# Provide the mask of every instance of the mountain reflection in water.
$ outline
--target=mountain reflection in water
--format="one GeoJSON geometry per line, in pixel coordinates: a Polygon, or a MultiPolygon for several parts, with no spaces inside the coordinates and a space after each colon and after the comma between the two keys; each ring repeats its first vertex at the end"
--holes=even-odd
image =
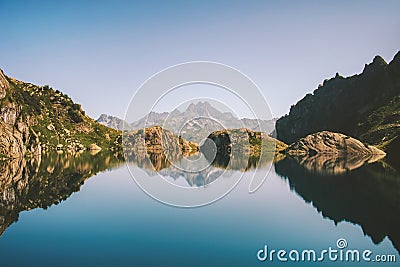
{"type": "Polygon", "coordinates": [[[379,243],[387,236],[399,252],[400,250],[400,175],[395,169],[380,161],[364,165],[352,158],[348,161],[344,159],[334,159],[335,164],[326,164],[327,157],[298,160],[289,157],[275,163],[275,172],[288,181],[291,188],[307,202],[312,204],[324,216],[336,222],[347,221],[361,226],[365,234],[371,237],[375,244],[379,243]],[[360,166],[358,169],[353,166],[360,166]]]}
{"type": "MultiPolygon", "coordinates": [[[[251,171],[257,168],[266,169],[273,163],[275,172],[289,182],[290,188],[307,202],[312,204],[325,217],[336,222],[347,221],[361,226],[363,230],[375,243],[379,243],[387,236],[392,242],[395,248],[400,252],[400,175],[396,170],[380,161],[369,164],[362,159],[348,158],[311,157],[302,159],[286,158],[280,159],[273,162],[274,154],[270,153],[262,156],[217,153],[216,158],[210,159],[211,165],[203,170],[196,172],[181,172],[174,164],[184,159],[194,159],[198,157],[200,152],[171,155],[166,156],[162,153],[149,153],[145,152],[132,154],[127,157],[127,163],[132,166],[143,169],[148,176],[160,175],[173,181],[183,177],[189,187],[196,186],[205,186],[219,178],[224,171],[241,172],[251,171]]],[[[110,154],[102,151],[94,156],[87,153],[77,155],[59,154],[55,153],[44,155],[39,159],[35,159],[28,161],[21,159],[0,162],[0,236],[14,222],[18,220],[21,211],[39,208],[46,208],[68,198],[74,192],[78,192],[85,181],[100,172],[122,166],[125,162],[121,154],[110,154]]]]}

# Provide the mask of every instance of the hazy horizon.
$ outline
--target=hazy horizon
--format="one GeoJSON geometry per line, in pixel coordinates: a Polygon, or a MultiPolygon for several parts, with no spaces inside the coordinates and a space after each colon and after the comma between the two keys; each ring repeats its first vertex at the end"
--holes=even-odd
{"type": "Polygon", "coordinates": [[[400,24],[398,13],[400,2],[396,1],[375,2],[371,1],[337,1],[330,3],[317,4],[313,1],[298,2],[292,1],[268,2],[223,1],[181,2],[148,1],[144,3],[121,1],[114,3],[99,1],[95,4],[88,2],[71,1],[60,3],[49,1],[32,2],[16,1],[0,1],[0,14],[2,18],[2,33],[3,39],[0,43],[0,68],[10,77],[40,85],[46,84],[67,94],[76,102],[82,104],[88,115],[96,119],[103,113],[123,118],[130,99],[139,86],[152,75],[170,66],[189,61],[204,60],[226,64],[239,70],[251,78],[260,88],[269,103],[274,117],[280,117],[289,111],[290,106],[315,89],[327,78],[334,77],[336,72],[346,77],[359,73],[378,54],[389,63],[399,49],[400,37],[398,31],[400,24]]]}

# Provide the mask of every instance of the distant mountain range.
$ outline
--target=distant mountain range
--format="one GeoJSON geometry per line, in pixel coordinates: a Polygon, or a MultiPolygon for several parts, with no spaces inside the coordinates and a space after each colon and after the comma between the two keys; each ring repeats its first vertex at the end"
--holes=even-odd
{"type": "Polygon", "coordinates": [[[114,129],[122,130],[124,126],[126,130],[132,130],[141,129],[145,127],[160,126],[182,136],[184,138],[190,141],[198,142],[212,132],[218,130],[229,128],[247,128],[253,131],[260,131],[259,123],[262,129],[269,134],[274,130],[276,120],[260,120],[245,118],[239,119],[229,112],[222,112],[217,109],[207,102],[198,102],[196,103],[192,103],[182,112],[177,109],[173,110],[171,113],[167,112],[157,113],[159,112],[152,112],[139,120],[131,123],[125,121],[117,117],[103,114],[97,119],[97,122],[114,129]]]}
{"type": "Polygon", "coordinates": [[[105,114],[101,114],[99,118],[96,121],[99,123],[111,128],[118,130],[122,130],[125,124],[126,125],[128,124],[123,120],[117,117],[105,114]]]}

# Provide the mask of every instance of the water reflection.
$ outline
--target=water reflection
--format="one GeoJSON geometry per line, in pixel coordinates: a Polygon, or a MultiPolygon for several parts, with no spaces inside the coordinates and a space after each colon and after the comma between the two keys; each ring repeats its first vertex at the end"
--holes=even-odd
{"type": "Polygon", "coordinates": [[[321,175],[340,175],[359,168],[369,163],[373,163],[385,157],[385,155],[374,155],[354,154],[344,155],[342,156],[329,154],[327,155],[317,155],[312,156],[298,157],[293,158],[302,166],[309,171],[321,175]]]}
{"type": "Polygon", "coordinates": [[[0,162],[0,236],[14,222],[18,220],[19,212],[36,208],[46,208],[54,204],[57,204],[66,199],[74,192],[79,191],[84,182],[91,177],[102,171],[120,166],[123,162],[122,158],[117,154],[112,154],[101,152],[94,155],[87,152],[74,155],[53,153],[34,158],[28,161],[24,158],[14,159],[10,161],[4,161],[0,162]]]}
{"type": "MultiPolygon", "coordinates": [[[[399,252],[400,250],[400,177],[399,172],[382,162],[367,164],[362,160],[347,158],[310,157],[301,159],[285,158],[275,162],[275,172],[288,181],[292,190],[302,197],[305,201],[310,203],[326,217],[337,223],[343,221],[348,221],[361,226],[365,234],[371,237],[375,243],[379,243],[387,236],[399,252]]],[[[82,184],[91,177],[102,171],[119,167],[125,162],[120,154],[109,154],[102,151],[94,156],[87,153],[77,155],[59,154],[55,153],[46,155],[41,158],[28,161],[24,159],[16,159],[12,161],[0,162],[0,235],[14,222],[18,220],[18,216],[21,211],[37,208],[46,208],[68,198],[74,192],[79,191],[82,184]]],[[[267,168],[274,158],[273,152],[262,155],[243,155],[239,153],[217,153],[206,169],[196,172],[183,172],[175,167],[175,163],[185,158],[190,159],[198,158],[200,152],[192,153],[179,153],[172,155],[167,159],[163,153],[146,152],[131,154],[127,159],[128,163],[144,170],[148,176],[160,175],[174,181],[184,178],[188,186],[206,186],[220,177],[222,172],[242,172],[251,171],[257,168],[267,168]]]]}
{"type": "Polygon", "coordinates": [[[379,243],[387,236],[399,252],[400,250],[400,175],[396,170],[383,162],[377,162],[360,166],[358,161],[342,159],[334,159],[334,164],[324,158],[313,158],[298,160],[291,158],[286,158],[275,163],[275,170],[277,174],[288,180],[291,188],[307,202],[312,204],[324,216],[336,222],[347,221],[360,225],[365,233],[372,238],[374,243],[379,243]]]}
{"type": "Polygon", "coordinates": [[[161,152],[147,152],[143,151],[125,155],[127,159],[128,164],[144,169],[149,176],[154,176],[159,175],[167,179],[171,179],[175,181],[181,178],[185,179],[187,186],[191,187],[195,186],[199,187],[208,185],[220,177],[225,172],[244,172],[252,170],[256,168],[263,168],[268,166],[272,163],[274,156],[273,152],[255,155],[244,155],[240,153],[231,153],[217,152],[214,158],[209,158],[206,153],[198,152],[199,151],[193,152],[174,153],[168,152],[168,156],[161,152]],[[207,167],[198,171],[187,171],[187,168],[182,170],[177,163],[184,160],[184,159],[195,162],[195,160],[201,157],[202,154],[204,157],[209,163],[207,167]]]}
{"type": "MultiPolygon", "coordinates": [[[[0,236],[14,222],[18,220],[19,212],[39,208],[47,208],[68,198],[73,192],[77,192],[87,179],[102,171],[120,167],[124,162],[122,154],[111,154],[103,151],[95,154],[87,152],[75,155],[54,153],[46,154],[41,157],[28,160],[21,158],[8,161],[0,161],[0,236]]],[[[209,167],[199,172],[183,172],[175,167],[173,163],[185,158],[198,157],[199,152],[190,152],[170,154],[167,159],[163,152],[142,152],[129,155],[128,162],[146,171],[150,176],[158,174],[175,179],[184,177],[189,186],[204,186],[216,180],[226,170],[245,171],[256,167],[259,157],[250,157],[247,161],[236,155],[218,155],[209,167]],[[233,163],[228,165],[229,160],[233,163]]],[[[271,161],[273,157],[265,158],[271,161]]]]}

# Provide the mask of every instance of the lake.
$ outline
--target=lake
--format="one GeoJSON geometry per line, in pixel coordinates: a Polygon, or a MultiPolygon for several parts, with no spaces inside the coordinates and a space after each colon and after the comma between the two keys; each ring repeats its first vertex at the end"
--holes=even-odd
{"type": "MultiPolygon", "coordinates": [[[[53,154],[45,155],[37,160],[15,160],[11,162],[0,162],[0,188],[1,192],[0,211],[0,266],[286,266],[341,266],[345,262],[281,262],[277,260],[261,262],[257,258],[257,252],[267,245],[269,249],[297,250],[312,249],[318,251],[331,247],[337,249],[337,240],[341,238],[347,240],[347,248],[372,251],[373,255],[395,255],[397,263],[385,263],[369,262],[368,266],[398,266],[400,246],[400,176],[397,170],[381,161],[352,168],[346,163],[341,165],[344,171],[332,171],[325,161],[314,164],[301,164],[295,160],[286,158],[274,163],[257,165],[251,158],[242,162],[238,159],[229,171],[235,173],[243,173],[243,177],[231,192],[216,202],[198,208],[178,208],[158,202],[141,190],[132,177],[127,166],[135,173],[140,173],[150,179],[159,171],[169,182],[189,187],[208,188],[216,179],[199,175],[185,177],[169,170],[163,158],[153,155],[132,159],[126,164],[120,155],[102,152],[95,154],[84,153],[79,155],[53,154]],[[264,183],[256,192],[249,194],[249,182],[257,166],[261,172],[267,173],[271,169],[264,183]],[[157,167],[152,171],[150,162],[157,167]]],[[[225,170],[224,159],[215,159],[214,169],[225,170]]],[[[365,262],[349,262],[348,266],[365,266],[365,262]]]]}

